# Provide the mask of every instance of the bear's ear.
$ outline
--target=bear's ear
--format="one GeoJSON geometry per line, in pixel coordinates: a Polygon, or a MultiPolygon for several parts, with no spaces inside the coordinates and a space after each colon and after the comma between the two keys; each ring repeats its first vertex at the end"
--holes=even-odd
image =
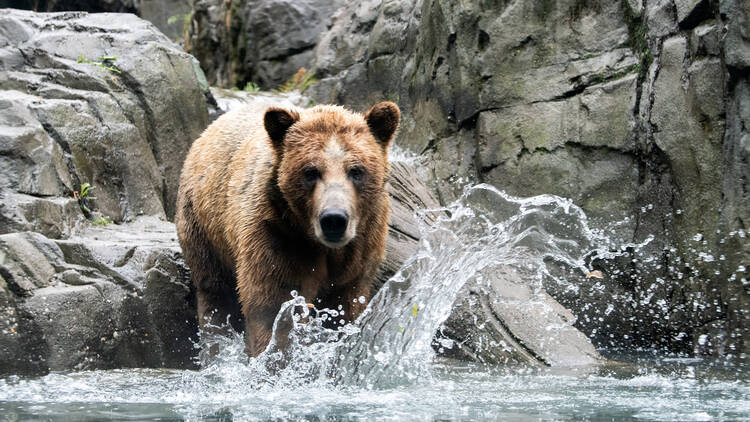
{"type": "Polygon", "coordinates": [[[297,112],[275,107],[271,107],[266,110],[264,117],[264,126],[270,138],[275,149],[279,150],[283,144],[283,140],[287,131],[294,123],[298,121],[300,117],[297,112]]]}
{"type": "Polygon", "coordinates": [[[392,102],[380,102],[372,107],[365,115],[365,119],[370,130],[374,137],[386,148],[393,138],[399,124],[400,118],[400,111],[398,106],[392,102]]]}

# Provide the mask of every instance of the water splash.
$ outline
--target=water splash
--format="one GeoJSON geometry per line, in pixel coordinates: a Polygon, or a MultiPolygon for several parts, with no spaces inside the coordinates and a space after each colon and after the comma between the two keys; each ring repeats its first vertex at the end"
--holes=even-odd
{"type": "Polygon", "coordinates": [[[640,247],[644,245],[619,245],[600,232],[590,228],[585,213],[569,200],[550,195],[527,198],[516,198],[485,184],[467,188],[462,196],[448,207],[419,212],[421,238],[419,250],[381,290],[358,321],[359,332],[345,339],[337,351],[335,368],[336,378],[343,384],[364,386],[368,388],[383,387],[429,377],[431,361],[435,354],[432,345],[435,332],[449,316],[461,289],[469,282],[479,285],[488,284],[500,273],[508,275],[511,269],[515,282],[528,285],[539,294],[544,294],[543,285],[551,280],[560,284],[575,285],[550,271],[550,264],[561,265],[576,269],[584,276],[589,270],[588,265],[593,258],[613,258],[627,247],[640,247]]]}
{"type": "Polygon", "coordinates": [[[253,360],[243,356],[240,337],[219,340],[221,353],[199,375],[213,380],[204,387],[219,385],[231,388],[239,384],[259,388],[306,384],[358,386],[368,388],[383,388],[429,378],[435,353],[432,346],[435,333],[450,314],[459,293],[467,283],[490,283],[498,273],[508,274],[511,268],[516,282],[529,286],[540,295],[544,295],[543,285],[551,281],[575,288],[576,284],[550,270],[553,265],[571,267],[584,276],[592,259],[614,257],[625,249],[600,232],[590,229],[585,213],[569,200],[551,195],[523,198],[513,197],[489,185],[468,187],[458,200],[446,207],[418,212],[421,238],[418,250],[377,294],[355,324],[332,329],[323,326],[328,318],[336,318],[338,311],[329,309],[308,311],[305,298],[297,295],[283,305],[274,324],[274,334],[268,350],[253,360]]]}

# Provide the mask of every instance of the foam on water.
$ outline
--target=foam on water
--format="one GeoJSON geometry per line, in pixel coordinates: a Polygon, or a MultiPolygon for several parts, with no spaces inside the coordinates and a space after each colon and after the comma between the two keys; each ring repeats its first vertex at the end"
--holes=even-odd
{"type": "Polygon", "coordinates": [[[662,370],[659,361],[651,361],[648,366],[641,362],[636,369],[624,366],[616,370],[599,369],[595,370],[508,369],[497,371],[472,365],[436,362],[430,381],[378,390],[310,384],[252,388],[246,384],[222,384],[223,379],[212,378],[193,371],[135,370],[94,371],[69,374],[52,374],[40,379],[28,380],[7,379],[0,381],[0,415],[11,419],[56,418],[63,420],[137,419],[160,418],[164,420],[339,420],[362,419],[393,420],[476,419],[529,420],[547,419],[562,420],[602,419],[631,420],[738,420],[750,416],[750,387],[746,381],[686,375],[662,370]]]}
{"type": "Polygon", "coordinates": [[[748,414],[749,382],[695,377],[694,362],[659,362],[683,369],[667,373],[634,367],[559,370],[520,368],[497,369],[436,359],[432,344],[433,336],[448,316],[460,290],[467,282],[481,283],[494,272],[511,266],[522,281],[541,293],[550,282],[574,290],[577,284],[554,269],[563,266],[585,277],[592,260],[610,258],[644,244],[621,244],[590,228],[585,214],[568,199],[547,195],[530,198],[515,198],[485,184],[467,188],[461,198],[447,207],[419,212],[422,238],[417,252],[372,300],[364,314],[353,324],[333,329],[323,326],[327,319],[339,319],[338,310],[308,310],[306,298],[293,294],[277,315],[270,349],[252,360],[246,357],[241,335],[201,339],[219,346],[219,353],[198,371],[176,370],[123,370],[58,373],[31,379],[12,377],[0,380],[0,413],[22,416],[79,415],[80,419],[122,416],[200,419],[296,419],[365,418],[410,419],[459,418],[575,418],[601,415],[629,419],[700,419],[748,414]]]}

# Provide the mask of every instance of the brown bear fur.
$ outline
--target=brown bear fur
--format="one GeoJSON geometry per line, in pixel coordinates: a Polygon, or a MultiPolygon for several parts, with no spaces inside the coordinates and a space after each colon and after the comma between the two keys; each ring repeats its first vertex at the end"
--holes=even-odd
{"type": "Polygon", "coordinates": [[[285,109],[254,104],[233,110],[217,119],[192,146],[182,170],[178,196],[176,222],[179,240],[197,292],[199,322],[202,329],[224,325],[227,321],[238,330],[244,321],[247,354],[255,357],[268,345],[274,319],[282,303],[290,299],[294,289],[318,307],[343,307],[345,320],[353,321],[366,306],[356,299],[362,296],[370,300],[372,278],[384,255],[390,207],[385,185],[389,169],[387,150],[399,123],[400,113],[396,104],[385,102],[376,105],[364,116],[337,106],[319,106],[309,109],[285,109]],[[315,222],[322,206],[320,201],[334,201],[345,205],[351,214],[346,236],[354,236],[344,245],[326,245],[315,222]]]}

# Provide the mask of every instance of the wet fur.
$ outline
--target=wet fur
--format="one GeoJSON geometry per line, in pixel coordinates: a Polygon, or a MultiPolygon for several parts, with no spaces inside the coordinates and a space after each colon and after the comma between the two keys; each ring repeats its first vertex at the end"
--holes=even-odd
{"type": "Polygon", "coordinates": [[[384,254],[390,208],[385,186],[388,170],[387,147],[398,125],[398,108],[393,103],[380,103],[369,111],[366,117],[337,106],[320,106],[310,109],[277,109],[262,105],[246,106],[227,113],[212,124],[192,146],[183,168],[178,196],[176,222],[179,240],[197,292],[199,321],[202,329],[215,329],[228,321],[235,329],[244,325],[248,355],[254,356],[263,351],[269,342],[274,318],[282,303],[290,299],[290,291],[296,290],[319,307],[343,306],[345,319],[352,321],[366,307],[355,299],[365,296],[369,301],[374,274],[384,254]],[[352,199],[359,223],[355,237],[341,249],[329,249],[317,241],[309,222],[314,199],[299,181],[303,167],[311,161],[320,160],[320,154],[332,137],[336,138],[354,159],[366,168],[367,180],[352,199]]]}

